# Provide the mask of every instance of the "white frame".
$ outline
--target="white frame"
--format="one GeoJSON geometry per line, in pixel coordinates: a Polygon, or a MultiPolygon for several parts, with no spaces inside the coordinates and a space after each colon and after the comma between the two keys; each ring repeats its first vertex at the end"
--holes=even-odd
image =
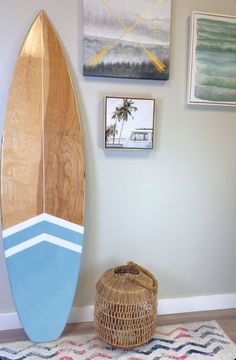
{"type": "Polygon", "coordinates": [[[236,16],[232,16],[217,14],[193,11],[191,21],[190,43],[189,60],[188,80],[187,95],[187,103],[190,104],[206,105],[225,106],[236,106],[236,101],[231,102],[221,101],[216,101],[199,99],[194,96],[195,79],[196,71],[195,61],[196,49],[197,40],[196,31],[196,21],[199,16],[214,17],[214,18],[223,19],[223,18],[228,19],[232,19],[236,21],[236,16]]]}
{"type": "Polygon", "coordinates": [[[156,104],[156,100],[153,98],[147,98],[128,96],[116,96],[108,95],[104,97],[104,134],[103,139],[104,149],[107,150],[123,150],[121,151],[128,150],[153,150],[155,141],[155,120],[156,104]],[[107,146],[106,138],[107,120],[108,108],[107,99],[115,99],[119,100],[126,99],[142,101],[151,101],[152,103],[152,116],[150,120],[152,124],[152,143],[151,147],[129,147],[123,146],[125,147],[119,146],[107,146]]]}

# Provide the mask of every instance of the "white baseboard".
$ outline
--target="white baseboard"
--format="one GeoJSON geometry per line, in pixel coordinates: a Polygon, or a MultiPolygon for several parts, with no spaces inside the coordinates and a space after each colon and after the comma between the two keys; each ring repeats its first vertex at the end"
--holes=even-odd
{"type": "Polygon", "coordinates": [[[92,305],[88,306],[80,307],[73,307],[71,313],[69,317],[68,323],[73,323],[88,322],[92,322],[94,319],[94,306],[92,305]]]}
{"type": "Polygon", "coordinates": [[[13,313],[4,313],[0,314],[0,330],[7,330],[18,329],[22,327],[16,312],[11,312],[13,313]]]}
{"type": "Polygon", "coordinates": [[[194,312],[214,310],[220,310],[227,309],[236,308],[236,294],[224,294],[222,295],[216,295],[202,296],[182,298],[168,299],[159,300],[158,309],[158,314],[161,315],[173,314],[190,312],[194,312]]]}
{"type": "MultiPolygon", "coordinates": [[[[211,310],[221,310],[225,309],[236,308],[236,294],[226,294],[222,295],[214,295],[183,298],[163,299],[158,300],[158,315],[162,315],[182,313],[191,312],[206,311],[211,310]]],[[[93,317],[94,305],[82,307],[73,307],[69,318],[68,323],[91,322],[93,321],[93,317]]],[[[4,313],[0,314],[0,330],[7,330],[18,329],[22,328],[22,327],[16,312],[10,313],[4,313]]]]}

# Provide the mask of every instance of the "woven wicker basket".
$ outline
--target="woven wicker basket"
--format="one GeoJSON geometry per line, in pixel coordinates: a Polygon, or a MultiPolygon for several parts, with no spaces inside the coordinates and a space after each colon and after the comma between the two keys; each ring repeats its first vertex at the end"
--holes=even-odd
{"type": "Polygon", "coordinates": [[[151,273],[139,265],[130,262],[126,265],[110,269],[105,272],[96,285],[95,317],[95,328],[101,339],[115,347],[128,350],[143,344],[151,338],[155,333],[157,322],[157,281],[151,273]]]}

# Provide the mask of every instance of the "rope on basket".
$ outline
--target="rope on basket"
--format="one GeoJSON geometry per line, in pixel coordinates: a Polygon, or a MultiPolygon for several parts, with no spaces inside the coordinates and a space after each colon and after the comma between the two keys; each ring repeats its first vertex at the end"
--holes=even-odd
{"type": "Polygon", "coordinates": [[[141,272],[148,276],[152,281],[153,282],[152,285],[146,284],[148,283],[136,276],[132,276],[131,274],[127,274],[126,277],[130,279],[130,280],[147,289],[155,292],[157,291],[158,285],[156,278],[146,269],[139,265],[131,261],[126,264],[130,267],[133,268],[139,272],[141,272]]]}

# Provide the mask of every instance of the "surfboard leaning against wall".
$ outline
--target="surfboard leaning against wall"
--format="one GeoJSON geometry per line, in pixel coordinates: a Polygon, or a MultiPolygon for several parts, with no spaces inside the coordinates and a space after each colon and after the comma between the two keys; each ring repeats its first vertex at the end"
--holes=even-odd
{"type": "Polygon", "coordinates": [[[10,283],[19,318],[28,337],[35,342],[51,341],[59,337],[63,330],[69,316],[77,284],[83,243],[84,225],[84,167],[82,137],[80,118],[76,97],[67,63],[56,35],[45,13],[41,11],[29,31],[18,58],[9,92],[3,135],[1,165],[1,205],[4,247],[10,283]]]}

